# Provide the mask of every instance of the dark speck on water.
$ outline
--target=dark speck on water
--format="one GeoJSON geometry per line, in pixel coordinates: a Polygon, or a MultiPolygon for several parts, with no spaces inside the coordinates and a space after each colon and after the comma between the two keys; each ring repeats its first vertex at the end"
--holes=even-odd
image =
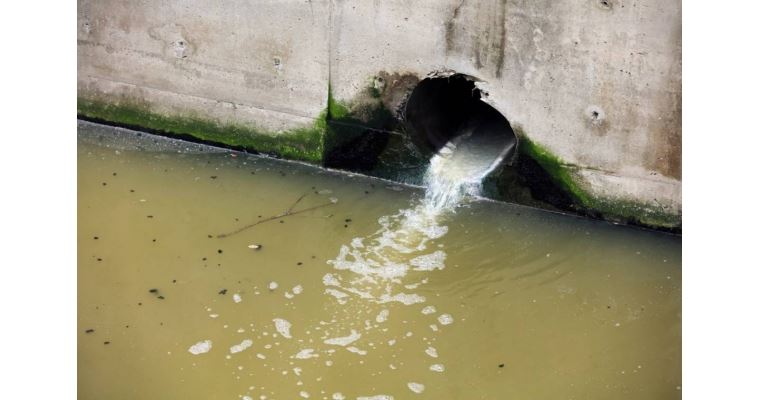
{"type": "Polygon", "coordinates": [[[158,289],[154,288],[152,289],[150,289],[149,292],[152,293],[157,293],[158,291],[158,289]]]}
{"type": "Polygon", "coordinates": [[[297,262],[297,266],[298,264],[299,266],[303,264],[302,262],[297,262]]]}
{"type": "Polygon", "coordinates": [[[106,182],[102,182],[102,186],[106,186],[108,184],[106,182]]]}
{"type": "Polygon", "coordinates": [[[153,215],[148,215],[147,218],[153,218],[153,215]]]}
{"type": "Polygon", "coordinates": [[[346,221],[344,222],[348,223],[352,222],[352,219],[348,218],[344,220],[346,221]]]}
{"type": "Polygon", "coordinates": [[[97,240],[100,238],[98,236],[93,236],[95,237],[92,239],[97,240]]]}
{"type": "Polygon", "coordinates": [[[176,283],[177,281],[178,280],[174,279],[173,278],[172,283],[176,283]]]}
{"type": "Polygon", "coordinates": [[[502,363],[502,364],[497,365],[499,366],[497,367],[502,368],[506,365],[502,363]]]}
{"type": "Polygon", "coordinates": [[[98,260],[99,262],[102,261],[102,258],[97,258],[97,262],[98,260]]]}
{"type": "Polygon", "coordinates": [[[134,189],[130,189],[130,193],[131,191],[132,193],[136,191],[134,189]]]}
{"type": "Polygon", "coordinates": [[[218,177],[216,176],[210,176],[211,179],[215,179],[218,177]]]}
{"type": "Polygon", "coordinates": [[[104,345],[106,345],[110,344],[110,341],[106,341],[105,340],[104,345]]]}
{"type": "Polygon", "coordinates": [[[223,251],[222,249],[218,249],[218,253],[220,254],[224,252],[223,251]]]}
{"type": "Polygon", "coordinates": [[[114,171],[112,175],[114,176],[117,176],[117,173],[115,172],[114,171]]]}
{"type": "Polygon", "coordinates": [[[93,333],[94,331],[94,329],[88,329],[84,332],[88,334],[90,333],[93,333]]]}
{"type": "Polygon", "coordinates": [[[157,297],[157,298],[162,300],[166,298],[165,297],[161,295],[160,295],[158,296],[157,297]]]}
{"type": "Polygon", "coordinates": [[[156,241],[155,237],[153,240],[152,238],[152,242],[156,242],[156,241]]]}
{"type": "Polygon", "coordinates": [[[227,291],[227,289],[223,289],[219,291],[218,294],[222,295],[226,295],[227,291]]]}

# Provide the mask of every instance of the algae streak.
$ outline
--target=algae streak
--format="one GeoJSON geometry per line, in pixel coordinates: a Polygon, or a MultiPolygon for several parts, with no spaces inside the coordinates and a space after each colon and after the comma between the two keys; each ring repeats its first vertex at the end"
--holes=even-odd
{"type": "Polygon", "coordinates": [[[623,199],[602,198],[591,194],[581,187],[572,171],[576,166],[565,162],[545,148],[529,139],[519,128],[513,127],[519,138],[519,151],[521,155],[529,157],[536,161],[552,179],[559,189],[563,190],[573,199],[575,211],[616,222],[627,223],[658,229],[680,229],[681,221],[681,215],[669,212],[663,208],[623,199]]]}
{"type": "Polygon", "coordinates": [[[323,111],[311,127],[300,128],[282,132],[268,132],[249,126],[222,123],[194,115],[165,115],[154,112],[148,106],[123,101],[117,104],[78,98],[77,111],[80,116],[136,127],[146,128],[170,135],[188,135],[205,141],[295,160],[300,160],[315,164],[321,164],[323,156],[323,137],[326,130],[326,118],[327,110],[323,111]]]}

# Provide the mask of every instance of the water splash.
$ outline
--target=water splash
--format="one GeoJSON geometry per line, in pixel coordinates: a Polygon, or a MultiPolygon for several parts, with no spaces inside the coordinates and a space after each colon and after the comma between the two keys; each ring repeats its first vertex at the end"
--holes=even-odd
{"type": "Polygon", "coordinates": [[[426,189],[424,203],[427,213],[440,214],[453,210],[469,196],[476,196],[480,194],[482,180],[487,176],[501,163],[514,146],[514,142],[509,142],[505,145],[501,138],[494,139],[489,136],[472,136],[470,132],[452,139],[431,158],[429,167],[425,174],[424,181],[426,189]]]}
{"type": "Polygon", "coordinates": [[[424,283],[424,275],[419,281],[410,283],[401,280],[412,272],[439,270],[445,268],[446,253],[441,249],[431,250],[430,243],[448,233],[448,227],[442,224],[446,217],[468,198],[479,193],[482,180],[500,164],[511,148],[493,147],[498,143],[473,137],[467,133],[450,141],[432,158],[424,179],[426,188],[424,197],[412,208],[401,210],[396,214],[379,218],[380,228],[371,235],[352,239],[350,244],[341,246],[338,256],[330,262],[336,270],[350,273],[327,273],[323,280],[327,288],[326,292],[336,298],[340,304],[345,304],[353,297],[376,303],[398,302],[407,305],[425,302],[424,297],[405,290],[424,283]]]}

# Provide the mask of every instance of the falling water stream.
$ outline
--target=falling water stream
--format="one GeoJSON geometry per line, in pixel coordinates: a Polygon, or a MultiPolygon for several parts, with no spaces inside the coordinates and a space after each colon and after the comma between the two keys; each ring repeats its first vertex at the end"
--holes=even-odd
{"type": "Polygon", "coordinates": [[[80,122],[79,145],[78,257],[79,397],[84,399],[119,398],[162,399],[166,398],[262,400],[299,398],[338,400],[343,399],[648,398],[680,398],[680,325],[681,273],[680,238],[478,199],[479,181],[500,163],[506,149],[454,138],[431,159],[424,191],[382,181],[80,122]],[[306,211],[285,216],[284,210],[306,211]]]}

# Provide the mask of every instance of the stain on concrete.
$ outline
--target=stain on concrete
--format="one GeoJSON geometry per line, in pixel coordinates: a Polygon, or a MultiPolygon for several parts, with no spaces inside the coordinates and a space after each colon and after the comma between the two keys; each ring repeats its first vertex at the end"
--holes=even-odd
{"type": "Polygon", "coordinates": [[[606,113],[603,108],[597,105],[590,105],[583,111],[583,117],[589,129],[597,135],[601,136],[606,134],[609,128],[609,124],[606,113]]]}
{"type": "Polygon", "coordinates": [[[162,54],[166,57],[181,59],[186,59],[194,53],[194,47],[188,38],[189,35],[184,26],[173,23],[159,26],[153,27],[148,30],[148,35],[153,39],[162,42],[164,46],[162,54]]]}
{"type": "Polygon", "coordinates": [[[396,116],[402,116],[406,101],[413,90],[420,80],[419,76],[409,72],[403,73],[397,72],[391,73],[382,71],[377,74],[373,81],[375,89],[385,108],[390,111],[396,116]]]}
{"type": "Polygon", "coordinates": [[[507,41],[506,18],[507,0],[501,0],[481,1],[476,4],[467,3],[463,0],[452,10],[451,16],[445,23],[446,54],[464,56],[470,58],[478,70],[488,70],[493,76],[498,78],[502,76],[507,41]]]}

